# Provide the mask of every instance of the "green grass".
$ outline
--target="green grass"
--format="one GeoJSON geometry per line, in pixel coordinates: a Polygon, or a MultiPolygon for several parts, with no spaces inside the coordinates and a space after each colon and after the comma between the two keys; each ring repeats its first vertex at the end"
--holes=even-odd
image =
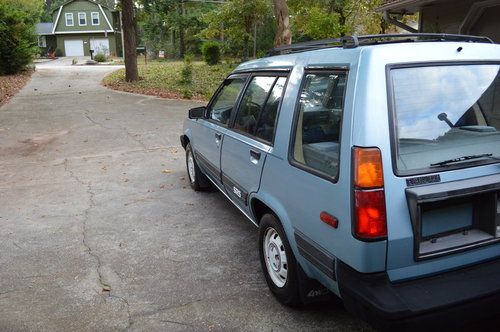
{"type": "Polygon", "coordinates": [[[138,66],[140,80],[136,82],[132,83],[125,82],[125,70],[121,69],[110,74],[104,78],[103,84],[111,88],[124,91],[153,95],[170,98],[191,98],[201,100],[208,100],[216,90],[226,76],[234,69],[234,65],[224,64],[209,66],[202,62],[192,62],[192,82],[188,84],[181,83],[181,71],[184,65],[182,61],[148,61],[146,66],[142,60],[138,66]]]}

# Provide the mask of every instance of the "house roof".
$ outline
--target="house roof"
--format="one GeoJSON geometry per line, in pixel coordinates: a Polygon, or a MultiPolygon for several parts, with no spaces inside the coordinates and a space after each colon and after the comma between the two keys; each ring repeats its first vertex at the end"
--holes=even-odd
{"type": "Polygon", "coordinates": [[[387,11],[393,13],[414,13],[420,10],[423,6],[435,3],[440,3],[451,1],[449,0],[387,0],[384,5],[380,6],[377,10],[382,12],[387,11]]]}
{"type": "MultiPolygon", "coordinates": [[[[59,8],[64,6],[75,1],[79,1],[77,0],[68,0],[52,10],[52,13],[59,10],[59,8]]],[[[109,10],[113,10],[108,7],[109,6],[103,5],[92,0],[84,0],[93,3],[97,5],[102,5],[100,6],[109,10]]]]}
{"type": "MultiPolygon", "coordinates": [[[[52,34],[67,33],[84,33],[101,32],[105,32],[105,30],[100,31],[100,30],[78,31],[72,31],[56,32],[58,25],[61,13],[63,11],[63,7],[73,2],[79,0],[70,0],[60,5],[56,10],[58,11],[56,19],[52,29],[52,34]]],[[[91,0],[83,0],[90,2],[94,4],[98,7],[104,18],[110,30],[110,32],[114,32],[114,30],[111,23],[104,10],[104,8],[109,9],[108,7],[101,5],[101,4],[91,0]]]]}
{"type": "Polygon", "coordinates": [[[36,34],[39,35],[52,35],[53,27],[53,23],[38,23],[35,28],[36,30],[36,34]]]}

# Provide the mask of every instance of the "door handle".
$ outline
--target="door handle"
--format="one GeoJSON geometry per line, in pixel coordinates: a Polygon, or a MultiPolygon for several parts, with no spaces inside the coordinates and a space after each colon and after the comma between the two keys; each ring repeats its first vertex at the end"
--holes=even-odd
{"type": "Polygon", "coordinates": [[[254,150],[250,150],[250,156],[256,160],[260,160],[261,154],[262,153],[254,150]]]}

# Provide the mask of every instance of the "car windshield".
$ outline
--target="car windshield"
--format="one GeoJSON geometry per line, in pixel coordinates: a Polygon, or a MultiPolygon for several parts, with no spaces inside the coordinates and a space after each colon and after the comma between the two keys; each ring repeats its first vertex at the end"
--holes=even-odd
{"type": "Polygon", "coordinates": [[[391,76],[393,88],[394,118],[396,145],[397,171],[403,175],[435,171],[436,167],[466,167],[472,164],[498,162],[500,153],[500,65],[496,64],[475,65],[448,65],[391,69],[391,76]]]}

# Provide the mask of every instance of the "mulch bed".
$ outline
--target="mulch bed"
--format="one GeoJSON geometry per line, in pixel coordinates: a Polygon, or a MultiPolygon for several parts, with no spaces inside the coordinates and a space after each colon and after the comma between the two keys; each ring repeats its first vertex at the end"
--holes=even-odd
{"type": "Polygon", "coordinates": [[[0,106],[8,102],[8,100],[14,96],[20,89],[26,85],[34,71],[30,70],[28,71],[22,72],[14,75],[0,76],[0,106]]]}
{"type": "MultiPolygon", "coordinates": [[[[160,89],[154,88],[146,88],[138,86],[133,83],[123,82],[114,82],[110,83],[104,83],[103,85],[110,89],[127,92],[147,95],[159,97],[169,99],[188,99],[183,97],[181,93],[173,91],[168,91],[160,89]]],[[[194,95],[188,100],[201,101],[206,101],[205,97],[201,95],[194,95]]]]}

